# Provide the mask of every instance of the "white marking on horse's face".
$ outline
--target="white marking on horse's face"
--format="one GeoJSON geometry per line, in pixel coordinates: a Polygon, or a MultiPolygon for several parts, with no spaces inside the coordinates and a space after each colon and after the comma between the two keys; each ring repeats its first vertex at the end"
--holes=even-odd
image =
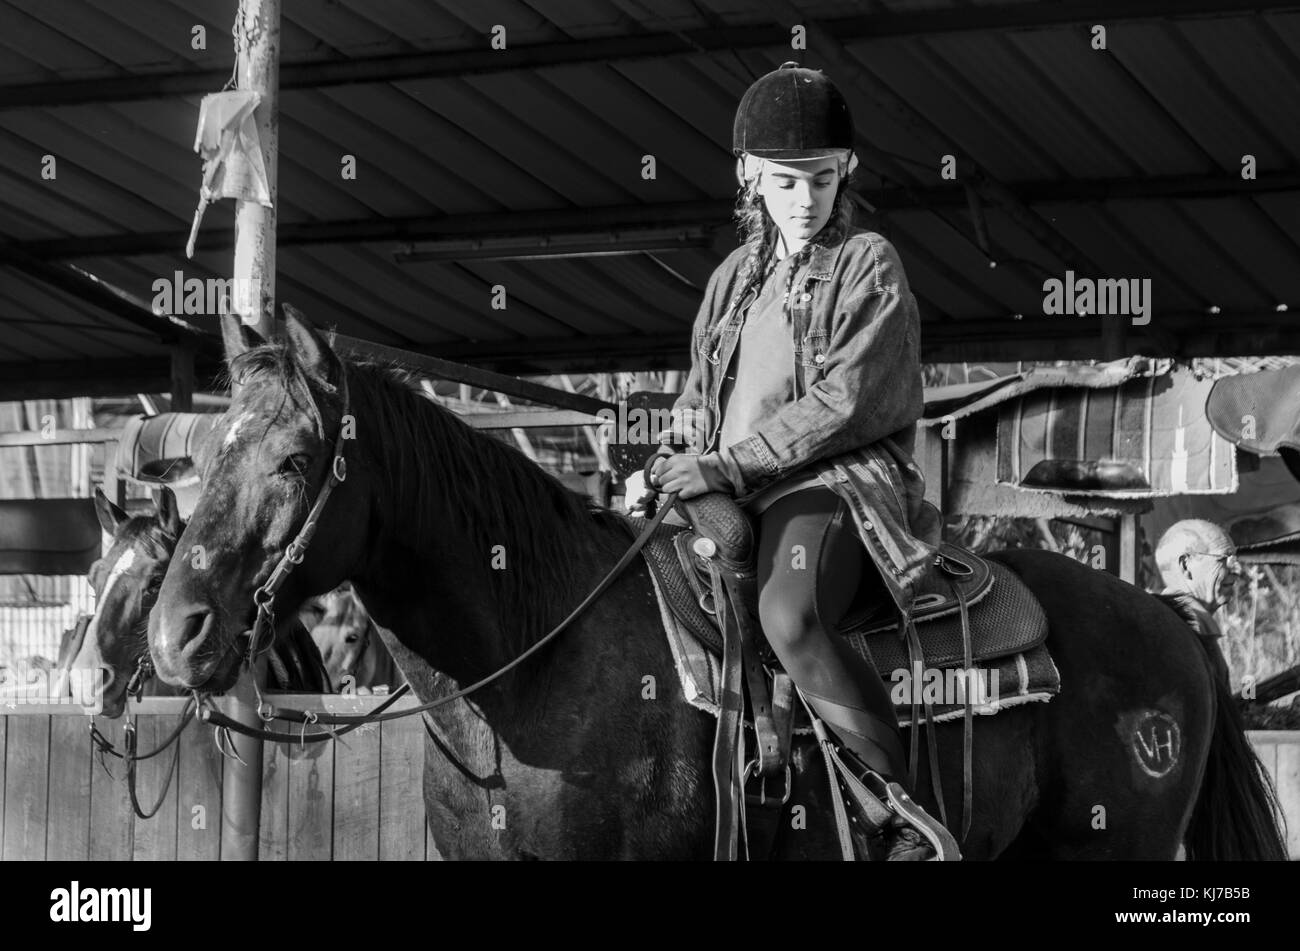
{"type": "Polygon", "coordinates": [[[245,411],[232,423],[223,440],[222,447],[227,448],[233,446],[237,439],[239,431],[243,424],[253,417],[253,412],[249,411],[245,411]]]}
{"type": "MultiPolygon", "coordinates": [[[[133,564],[136,557],[136,549],[128,547],[122,553],[111,569],[106,579],[102,590],[97,599],[96,610],[86,630],[81,647],[71,664],[71,669],[90,669],[107,668],[107,664],[99,650],[97,634],[102,612],[116,583],[133,564]]],[[[104,689],[112,682],[113,674],[109,670],[104,689]]]]}

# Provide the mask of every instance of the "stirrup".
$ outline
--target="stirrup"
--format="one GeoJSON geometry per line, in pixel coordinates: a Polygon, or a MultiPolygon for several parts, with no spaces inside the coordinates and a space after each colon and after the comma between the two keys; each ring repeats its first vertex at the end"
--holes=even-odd
{"type": "Polygon", "coordinates": [[[934,861],[961,861],[961,855],[956,840],[944,825],[932,817],[913,800],[902,786],[896,782],[886,782],[881,777],[873,775],[882,784],[884,793],[882,797],[891,810],[924,837],[935,851],[934,861]]]}
{"type": "Polygon", "coordinates": [[[880,809],[884,808],[889,815],[896,815],[918,832],[933,848],[935,855],[932,861],[961,861],[961,855],[956,840],[949,831],[916,803],[899,783],[886,780],[873,770],[867,768],[859,776],[848,770],[842,770],[842,775],[850,793],[868,819],[872,834],[884,831],[888,823],[888,815],[882,820],[880,809]]]}

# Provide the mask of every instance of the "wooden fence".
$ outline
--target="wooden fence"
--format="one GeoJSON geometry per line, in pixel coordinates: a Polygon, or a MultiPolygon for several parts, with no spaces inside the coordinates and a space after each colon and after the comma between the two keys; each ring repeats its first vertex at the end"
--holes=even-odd
{"type": "MultiPolygon", "coordinates": [[[[215,746],[212,728],[191,723],[179,741],[179,769],[156,816],[143,821],[132,814],[122,761],[108,757],[108,773],[92,753],[87,717],[73,705],[0,707],[0,748],[0,858],[96,860],[220,859],[223,823],[231,821],[222,808],[223,775],[228,763],[215,746]]],[[[424,739],[418,717],[362,727],[337,741],[301,746],[264,744],[258,852],[259,860],[343,859],[421,860],[439,857],[426,831],[421,783],[424,739]]],[[[139,750],[152,750],[174,729],[184,704],[183,698],[146,698],[138,708],[139,750]]],[[[275,695],[276,706],[356,713],[374,708],[376,699],[310,695],[275,695]]],[[[171,762],[171,750],[138,766],[138,796],[144,810],[153,806],[171,762]]],[[[98,727],[120,749],[126,720],[101,720],[98,727]]],[[[415,703],[403,697],[392,709],[415,703]]]]}
{"type": "Polygon", "coordinates": [[[1249,731],[1247,735],[1273,779],[1287,826],[1288,853],[1291,859],[1300,861],[1300,731],[1249,731]]]}
{"type": "MultiPolygon", "coordinates": [[[[109,758],[110,776],[93,755],[85,716],[73,705],[22,706],[0,717],[0,856],[5,860],[32,859],[110,860],[219,859],[225,815],[222,806],[223,773],[227,762],[214,745],[212,729],[190,725],[179,742],[179,770],[156,817],[146,821],[133,817],[121,761],[109,758]]],[[[439,859],[425,824],[421,784],[424,744],[420,721],[415,717],[364,727],[336,741],[297,747],[266,743],[263,752],[258,856],[260,860],[439,859]]],[[[1287,821],[1290,857],[1300,860],[1300,731],[1261,731],[1248,734],[1274,779],[1287,821]]],[[[174,728],[184,702],[180,697],[145,699],[137,717],[140,750],[152,750],[174,728]]],[[[277,694],[276,706],[359,713],[374,706],[374,698],[277,694]]],[[[153,805],[171,760],[171,751],[140,765],[138,789],[145,810],[153,805]]],[[[120,748],[124,721],[99,721],[101,730],[120,748]]],[[[403,697],[394,709],[416,702],[403,697]]]]}

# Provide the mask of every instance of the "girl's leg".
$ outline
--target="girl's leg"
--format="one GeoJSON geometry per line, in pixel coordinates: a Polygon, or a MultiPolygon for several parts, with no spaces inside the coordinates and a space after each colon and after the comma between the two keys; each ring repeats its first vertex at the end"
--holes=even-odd
{"type": "Polygon", "coordinates": [[[834,629],[853,600],[869,561],[845,503],[828,488],[814,487],[781,498],[760,516],[758,561],[759,611],[761,625],[779,660],[818,714],[863,764],[889,779],[903,781],[906,765],[894,707],[883,681],[834,629]]]}

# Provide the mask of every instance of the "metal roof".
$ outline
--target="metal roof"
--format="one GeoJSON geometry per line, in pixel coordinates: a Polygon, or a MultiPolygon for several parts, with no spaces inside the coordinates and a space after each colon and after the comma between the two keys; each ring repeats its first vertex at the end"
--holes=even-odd
{"type": "MultiPolygon", "coordinates": [[[[344,334],[516,373],[685,365],[689,329],[710,271],[735,241],[725,214],[735,192],[728,141],[735,104],[750,81],[788,58],[825,68],[849,95],[862,142],[859,192],[877,211],[861,218],[897,244],[922,308],[926,360],[1013,360],[1117,356],[1113,349],[1185,356],[1298,352],[1300,293],[1300,2],[1134,0],[1126,3],[788,2],[781,0],[442,0],[284,4],[281,44],[278,297],[344,334]],[[587,221],[597,233],[635,224],[711,228],[710,246],[623,255],[519,260],[394,261],[395,253],[475,234],[535,241],[587,221]],[[1102,345],[1100,327],[1123,318],[1044,317],[1042,280],[1073,267],[1079,275],[1153,279],[1154,319],[1102,345]],[[808,27],[808,50],[789,49],[791,23],[808,27]],[[940,177],[943,154],[959,156],[957,183],[940,177]],[[489,30],[506,25],[508,49],[490,50],[489,30]],[[1092,49],[1090,24],[1107,26],[1106,50],[1092,49]],[[1259,178],[1242,180],[1242,155],[1255,156],[1259,178]],[[356,156],[356,181],[340,177],[342,156],[356,156]],[[507,287],[508,308],[492,309],[491,287],[507,287]],[[975,200],[990,242],[982,247],[970,201],[975,200]],[[656,156],[657,178],[641,178],[644,154],[656,156]]],[[[229,201],[208,208],[194,261],[183,254],[202,168],[191,148],[201,94],[219,90],[232,68],[235,0],[149,0],[131,4],[8,0],[0,8],[0,398],[165,388],[171,326],[106,295],[71,265],[148,302],[157,278],[229,275],[234,220],[229,201]],[[40,178],[42,155],[57,157],[57,179],[40,178]],[[206,27],[207,49],[190,49],[193,26],[206,27]]]]}

